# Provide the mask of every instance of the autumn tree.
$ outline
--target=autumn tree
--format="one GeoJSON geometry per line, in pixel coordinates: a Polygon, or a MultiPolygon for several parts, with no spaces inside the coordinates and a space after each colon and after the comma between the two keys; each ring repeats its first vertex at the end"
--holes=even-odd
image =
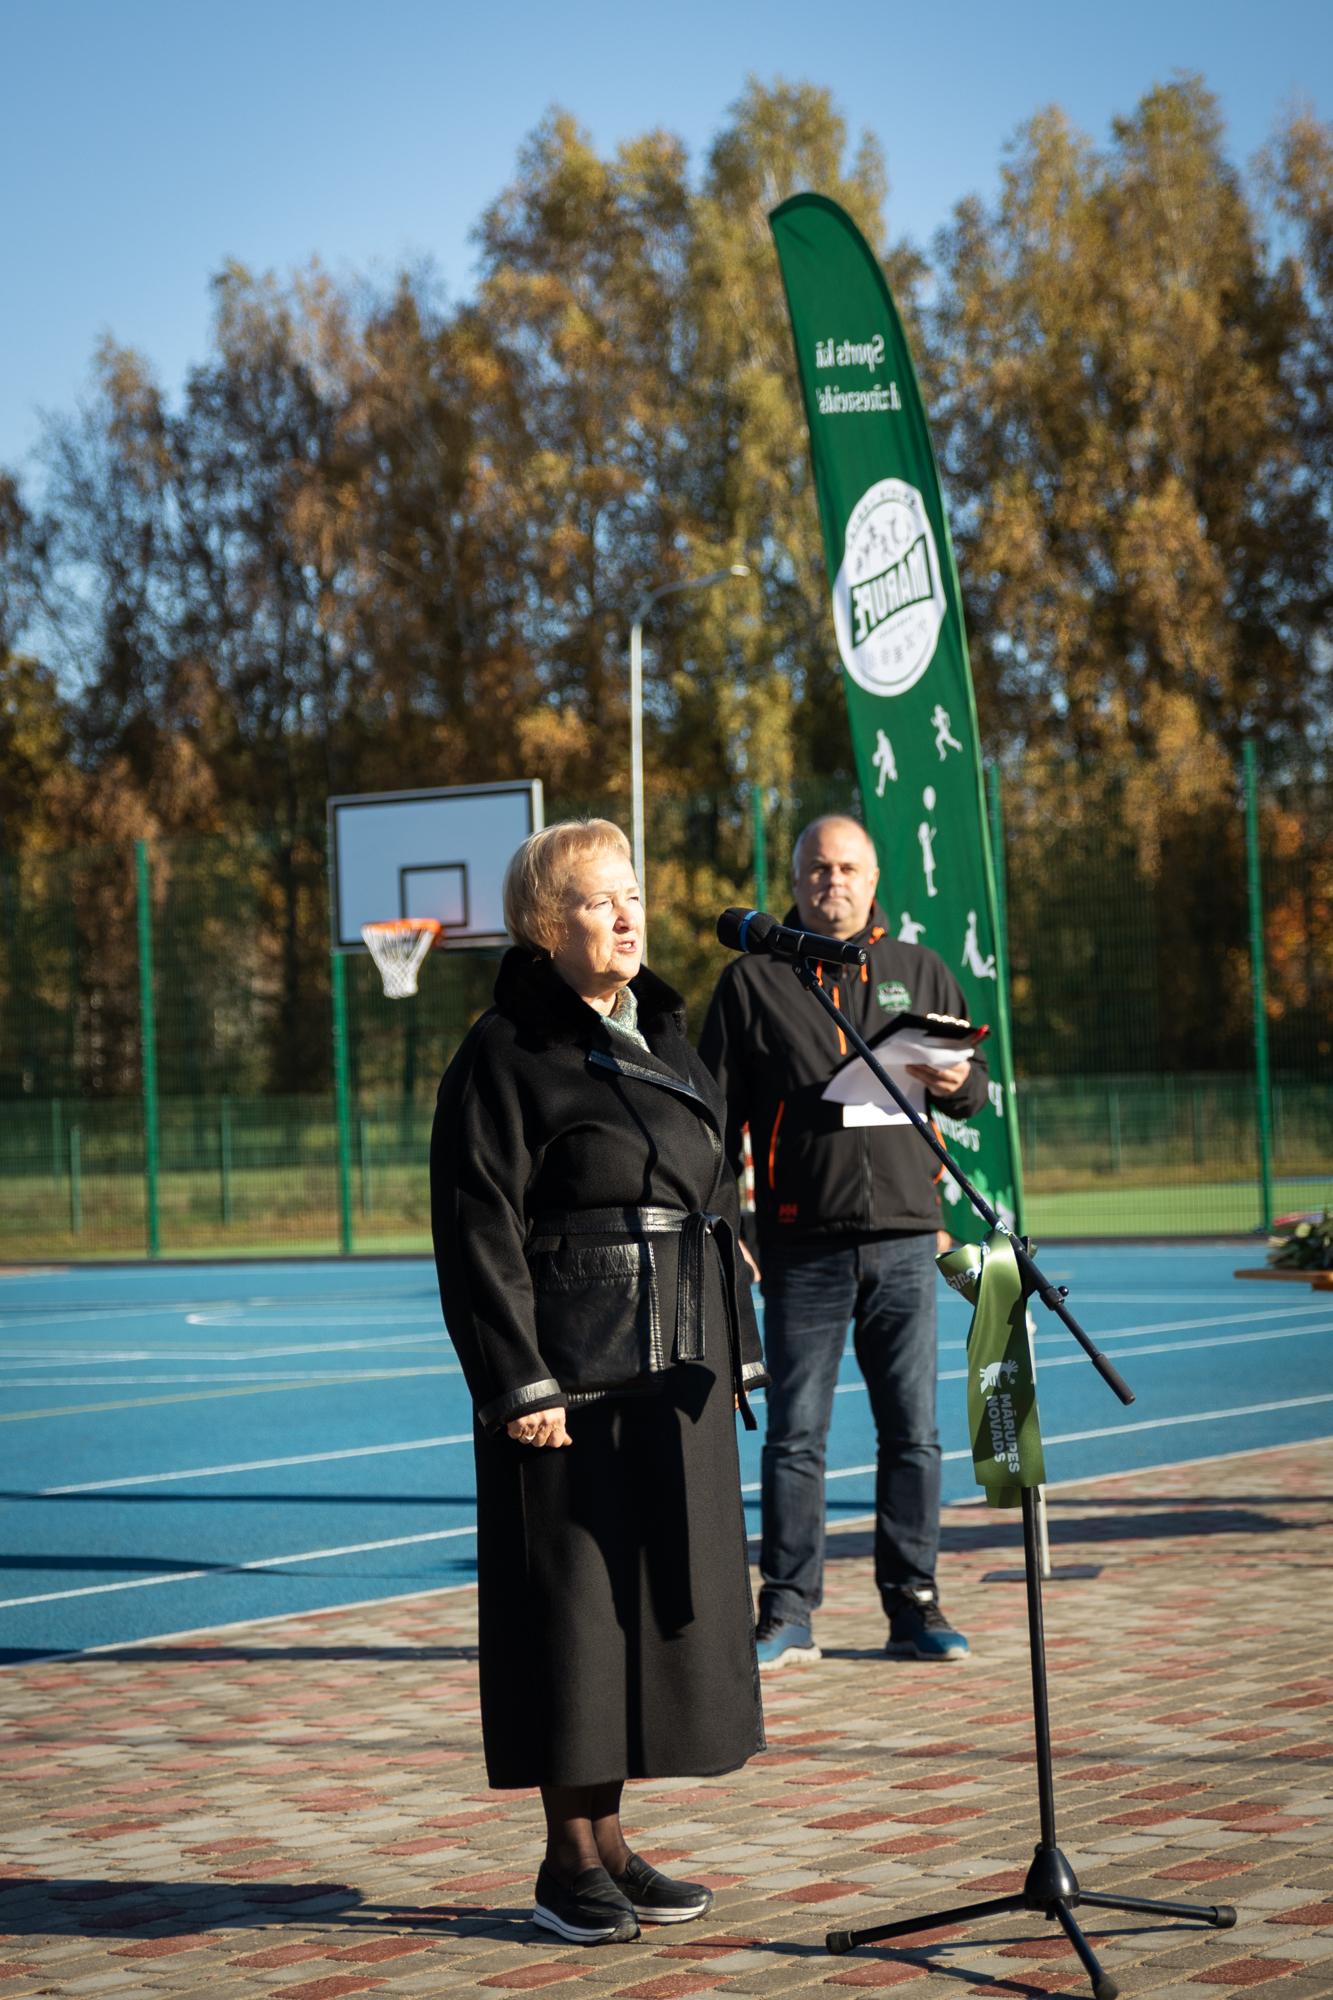
{"type": "Polygon", "coordinates": [[[1049,828],[1080,823],[1093,853],[1112,818],[1146,876],[1180,875],[1198,906],[1195,988],[1215,978],[1238,918],[1203,895],[1208,859],[1230,838],[1236,746],[1258,732],[1273,764],[1319,741],[1333,599],[1333,140],[1308,112],[1287,118],[1255,183],[1228,162],[1216,107],[1199,80],[1154,88],[1099,149],[1052,109],[1025,125],[1005,160],[998,201],[962,203],[930,262],[887,232],[885,171],[873,137],[853,141],[827,92],[805,83],[749,84],[697,166],[672,134],[653,131],[602,155],[566,112],[546,117],[480,222],[476,296],[446,309],[416,270],[380,289],[332,280],[317,264],[283,279],[229,265],[215,281],[212,347],[171,400],[143,358],[105,342],[87,406],[48,427],[40,506],[0,482],[0,777],[8,845],[244,832],[270,856],[265,908],[283,995],[274,1079],[311,1082],[302,1000],[323,978],[318,831],[329,792],[540,775],[554,803],[598,803],[628,817],[628,624],[645,588],[744,561],[748,580],[659,603],[645,633],[654,952],[699,1000],[711,968],[707,911],[750,889],[749,787],[809,801],[823,779],[849,783],[852,760],[801,398],[768,213],[791,192],[815,188],[849,210],[879,256],[907,323],[933,416],[962,572],[983,735],[1009,768],[1011,816],[1035,871],[1050,864],[1049,828]]]}
{"type": "Polygon", "coordinates": [[[1100,154],[1056,110],[1040,114],[1020,135],[1004,168],[1002,196],[993,214],[967,201],[940,247],[941,295],[933,323],[938,426],[951,489],[984,729],[993,743],[1019,738],[1091,755],[1119,745],[1151,750],[1171,717],[1188,712],[1200,732],[1234,746],[1247,730],[1298,729],[1311,719],[1318,582],[1327,558],[1327,523],[1310,480],[1288,362],[1300,335],[1302,303],[1289,266],[1270,263],[1255,209],[1225,156],[1216,104],[1196,78],[1151,90],[1100,154]]]}

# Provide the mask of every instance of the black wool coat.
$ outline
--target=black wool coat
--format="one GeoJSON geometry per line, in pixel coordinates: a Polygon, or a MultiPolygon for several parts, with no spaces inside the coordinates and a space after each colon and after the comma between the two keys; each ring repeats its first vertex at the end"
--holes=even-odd
{"type": "Polygon", "coordinates": [[[441,1083],[431,1160],[433,1230],[444,1315],[476,1406],[481,1704],[488,1774],[496,1787],[585,1784],[626,1777],[716,1774],[739,1766],[763,1744],[734,1416],[735,1395],[767,1381],[747,1282],[737,1283],[728,1249],[740,1226],[736,1186],[722,1146],[725,1106],[711,1076],[685,1040],[681,998],[646,968],[632,982],[646,1051],[615,1031],[544,963],[515,948],[504,958],[492,1008],[471,1030],[441,1083]],[[638,1241],[632,1228],[581,1233],[576,1213],[647,1207],[718,1217],[692,1267],[700,1337],[682,1343],[677,1308],[683,1240],[669,1234],[638,1241]],[[564,1404],[572,1446],[534,1449],[506,1435],[515,1415],[564,1404]],[[600,1387],[570,1390],[571,1375],[597,1382],[596,1354],[571,1354],[571,1335],[582,1327],[620,1356],[600,1387]],[[658,1366],[627,1379],[624,1333],[652,1323],[658,1366]]]}

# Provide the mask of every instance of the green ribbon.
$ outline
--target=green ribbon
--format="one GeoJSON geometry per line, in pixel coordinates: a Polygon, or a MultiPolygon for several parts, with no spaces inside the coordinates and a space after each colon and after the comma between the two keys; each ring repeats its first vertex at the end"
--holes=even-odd
{"type": "Polygon", "coordinates": [[[1022,1488],[1043,1485],[1046,1478],[1037,1406],[1033,1356],[1021,1278],[1008,1236],[998,1229],[991,1232],[982,1246],[966,1245],[936,1257],[947,1283],[975,1307],[967,1343],[968,1415],[977,1483],[986,1491],[988,1505],[997,1508],[1021,1506],[1022,1488]]]}

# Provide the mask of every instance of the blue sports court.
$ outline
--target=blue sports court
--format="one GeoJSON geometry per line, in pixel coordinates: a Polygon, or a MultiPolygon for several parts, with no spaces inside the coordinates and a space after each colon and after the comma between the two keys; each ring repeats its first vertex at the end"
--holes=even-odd
{"type": "MultiPolygon", "coordinates": [[[[0,1275],[0,1421],[6,1443],[0,1660],[11,1662],[469,1583],[473,1575],[475,1513],[469,1399],[441,1318],[432,1264],[417,1261],[85,1268],[0,1275]]],[[[1254,1239],[1228,1244],[1042,1246],[1042,1268],[1071,1289],[1071,1306],[1135,1388],[1137,1403],[1123,1410],[1061,1328],[1036,1308],[1042,1418],[1052,1483],[1325,1436],[1333,1413],[1333,1299],[1299,1285],[1236,1281],[1233,1270],[1259,1261],[1254,1239]]],[[[829,1520],[865,1515],[872,1501],[874,1441],[866,1398],[849,1351],[829,1445],[829,1520]]],[[[969,1309],[941,1284],[941,1430],[948,1501],[974,1496],[965,1423],[963,1348],[969,1309]]],[[[741,1435],[742,1473],[754,1533],[758,1527],[759,1437],[741,1435]]]]}

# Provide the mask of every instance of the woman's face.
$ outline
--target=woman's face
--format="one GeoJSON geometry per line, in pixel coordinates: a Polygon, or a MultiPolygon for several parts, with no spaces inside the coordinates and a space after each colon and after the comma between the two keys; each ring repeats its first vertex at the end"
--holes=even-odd
{"type": "Polygon", "coordinates": [[[556,972],[587,1001],[611,1000],[638,973],[643,959],[644,919],[639,889],[630,861],[612,852],[587,857],[577,864],[566,887],[562,912],[563,937],[551,957],[556,972]]]}

